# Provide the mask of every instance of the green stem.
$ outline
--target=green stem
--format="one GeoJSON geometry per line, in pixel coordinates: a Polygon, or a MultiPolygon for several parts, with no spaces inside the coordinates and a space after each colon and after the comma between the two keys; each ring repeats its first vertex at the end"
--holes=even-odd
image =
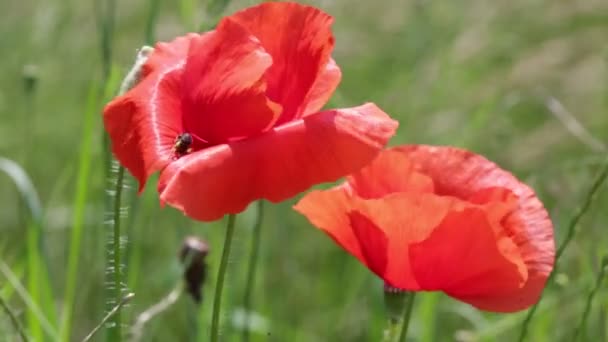
{"type": "MultiPolygon", "coordinates": [[[[547,281],[547,285],[551,283],[554,276],[557,272],[557,266],[560,259],[566,248],[574,237],[576,232],[576,228],[580,220],[590,207],[597,192],[604,182],[608,177],[608,160],[606,160],[603,168],[595,179],[586,196],[582,206],[578,210],[568,225],[567,234],[564,240],[558,249],[554,262],[555,266],[547,281]]],[[[532,319],[538,308],[538,306],[542,298],[529,310],[527,315],[522,324],[522,328],[518,340],[519,342],[523,342],[527,335],[528,328],[532,319]]]]}
{"type": "MultiPolygon", "coordinates": [[[[121,221],[121,200],[124,178],[124,167],[119,166],[117,171],[115,193],[114,191],[113,221],[113,227],[107,250],[110,269],[107,271],[109,283],[112,283],[107,303],[107,311],[111,312],[114,308],[122,299],[122,283],[121,260],[121,229],[120,225],[121,221]]],[[[120,341],[122,336],[121,315],[120,307],[108,322],[110,322],[107,336],[107,340],[113,342],[120,341]]]]}
{"type": "Polygon", "coordinates": [[[253,290],[257,268],[257,261],[259,253],[263,215],[263,202],[261,199],[258,203],[258,209],[256,222],[253,228],[250,255],[249,260],[247,277],[244,298],[244,307],[245,317],[242,341],[249,341],[249,330],[251,303],[251,298],[253,290]]]}
{"type": "Polygon", "coordinates": [[[399,332],[400,323],[400,319],[389,318],[387,328],[385,329],[383,337],[382,342],[395,342],[399,332]]]}
{"type": "Polygon", "coordinates": [[[221,302],[222,291],[229,258],[232,239],[234,231],[236,214],[229,215],[223,250],[217,277],[213,307],[211,331],[211,342],[217,342],[219,338],[219,326],[221,302]]]}
{"type": "Polygon", "coordinates": [[[406,301],[405,308],[402,320],[402,324],[399,342],[404,342],[406,341],[409,324],[414,301],[415,297],[415,293],[413,292],[408,292],[406,295],[406,301]]]}

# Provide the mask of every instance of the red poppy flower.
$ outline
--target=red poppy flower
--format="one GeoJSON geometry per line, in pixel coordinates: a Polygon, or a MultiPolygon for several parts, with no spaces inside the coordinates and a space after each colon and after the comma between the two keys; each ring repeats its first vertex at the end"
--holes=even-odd
{"type": "Polygon", "coordinates": [[[301,213],[392,287],[412,291],[439,291],[484,310],[500,312],[509,312],[523,309],[537,302],[553,266],[555,249],[552,224],[545,209],[531,188],[517,180],[514,176],[483,157],[458,148],[409,145],[383,151],[370,165],[349,176],[344,184],[326,191],[314,191],[306,195],[294,208],[301,213]]]}
{"type": "Polygon", "coordinates": [[[139,181],[141,190],[151,174],[161,170],[159,189],[161,201],[178,208],[193,218],[207,221],[217,219],[227,213],[239,213],[253,200],[263,198],[276,202],[289,198],[317,183],[335,180],[364,166],[376,156],[396,130],[397,123],[371,102],[354,108],[319,111],[328,100],[340,81],[341,71],[331,57],[334,41],[331,31],[332,17],[315,8],[294,3],[272,2],[249,8],[223,19],[214,31],[180,37],[169,43],[158,43],[142,69],[142,80],[133,89],[109,103],[104,111],[104,123],[112,141],[112,150],[116,157],[139,181]]]}

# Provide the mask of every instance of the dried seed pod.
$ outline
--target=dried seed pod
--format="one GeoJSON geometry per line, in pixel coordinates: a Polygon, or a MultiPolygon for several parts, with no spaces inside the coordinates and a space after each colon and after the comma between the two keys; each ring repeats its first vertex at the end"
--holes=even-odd
{"type": "Polygon", "coordinates": [[[199,304],[202,300],[202,287],[205,281],[207,269],[205,259],[209,250],[208,244],[203,240],[197,237],[191,236],[185,238],[180,253],[180,259],[184,266],[184,274],[183,274],[186,287],[186,292],[190,294],[194,300],[199,304]]]}

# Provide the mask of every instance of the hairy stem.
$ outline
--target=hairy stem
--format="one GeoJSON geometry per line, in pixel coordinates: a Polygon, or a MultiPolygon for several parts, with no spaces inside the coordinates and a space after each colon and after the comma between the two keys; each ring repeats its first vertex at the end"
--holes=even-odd
{"type": "MultiPolygon", "coordinates": [[[[108,245],[106,249],[108,266],[107,273],[108,298],[106,302],[106,309],[109,314],[122,299],[122,287],[121,242],[121,201],[124,179],[124,167],[119,166],[116,177],[115,189],[113,195],[113,205],[112,228],[107,242],[108,245]]],[[[117,341],[121,341],[122,335],[121,313],[120,306],[108,321],[107,340],[112,342],[117,341]]]]}

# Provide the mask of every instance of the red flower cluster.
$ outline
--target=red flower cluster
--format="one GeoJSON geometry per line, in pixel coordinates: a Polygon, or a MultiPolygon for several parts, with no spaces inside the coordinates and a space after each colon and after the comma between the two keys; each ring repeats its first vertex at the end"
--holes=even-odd
{"type": "Polygon", "coordinates": [[[484,310],[506,312],[521,310],[537,302],[553,266],[555,250],[552,225],[542,204],[531,189],[511,175],[483,157],[458,148],[409,145],[383,151],[372,163],[348,177],[346,183],[326,191],[314,191],[305,196],[294,208],[301,213],[392,287],[413,291],[440,291],[484,310]]]}
{"type": "Polygon", "coordinates": [[[242,11],[223,19],[214,31],[180,37],[169,43],[158,43],[141,70],[142,79],[134,88],[110,102],[104,110],[104,124],[110,135],[115,156],[140,182],[140,192],[151,174],[160,171],[159,189],[161,201],[176,207],[192,218],[207,221],[244,210],[251,201],[262,198],[277,202],[291,197],[318,183],[332,181],[351,173],[344,184],[330,190],[311,192],[294,207],[391,286],[410,291],[440,291],[484,310],[506,312],[524,309],[537,301],[553,266],[554,256],[553,228],[545,209],[529,187],[481,156],[451,147],[405,146],[380,152],[397,128],[397,123],[372,103],[353,108],[321,111],[340,81],[340,69],[331,57],[334,41],[331,31],[332,17],[315,8],[287,2],[269,2],[242,11]]]}
{"type": "Polygon", "coordinates": [[[114,99],[104,110],[104,123],[112,141],[112,150],[117,158],[139,181],[141,190],[151,174],[161,170],[159,187],[160,200],[180,209],[193,218],[206,221],[215,220],[228,213],[238,213],[254,200],[262,198],[277,202],[293,196],[315,184],[335,180],[362,167],[373,159],[395,132],[397,123],[372,103],[353,108],[318,112],[328,100],[340,81],[342,72],[331,57],[334,41],[331,31],[332,17],[315,8],[294,3],[276,3],[272,2],[249,8],[223,19],[214,31],[180,37],[169,43],[158,43],[142,70],[142,81],[125,94],[114,99]]]}

